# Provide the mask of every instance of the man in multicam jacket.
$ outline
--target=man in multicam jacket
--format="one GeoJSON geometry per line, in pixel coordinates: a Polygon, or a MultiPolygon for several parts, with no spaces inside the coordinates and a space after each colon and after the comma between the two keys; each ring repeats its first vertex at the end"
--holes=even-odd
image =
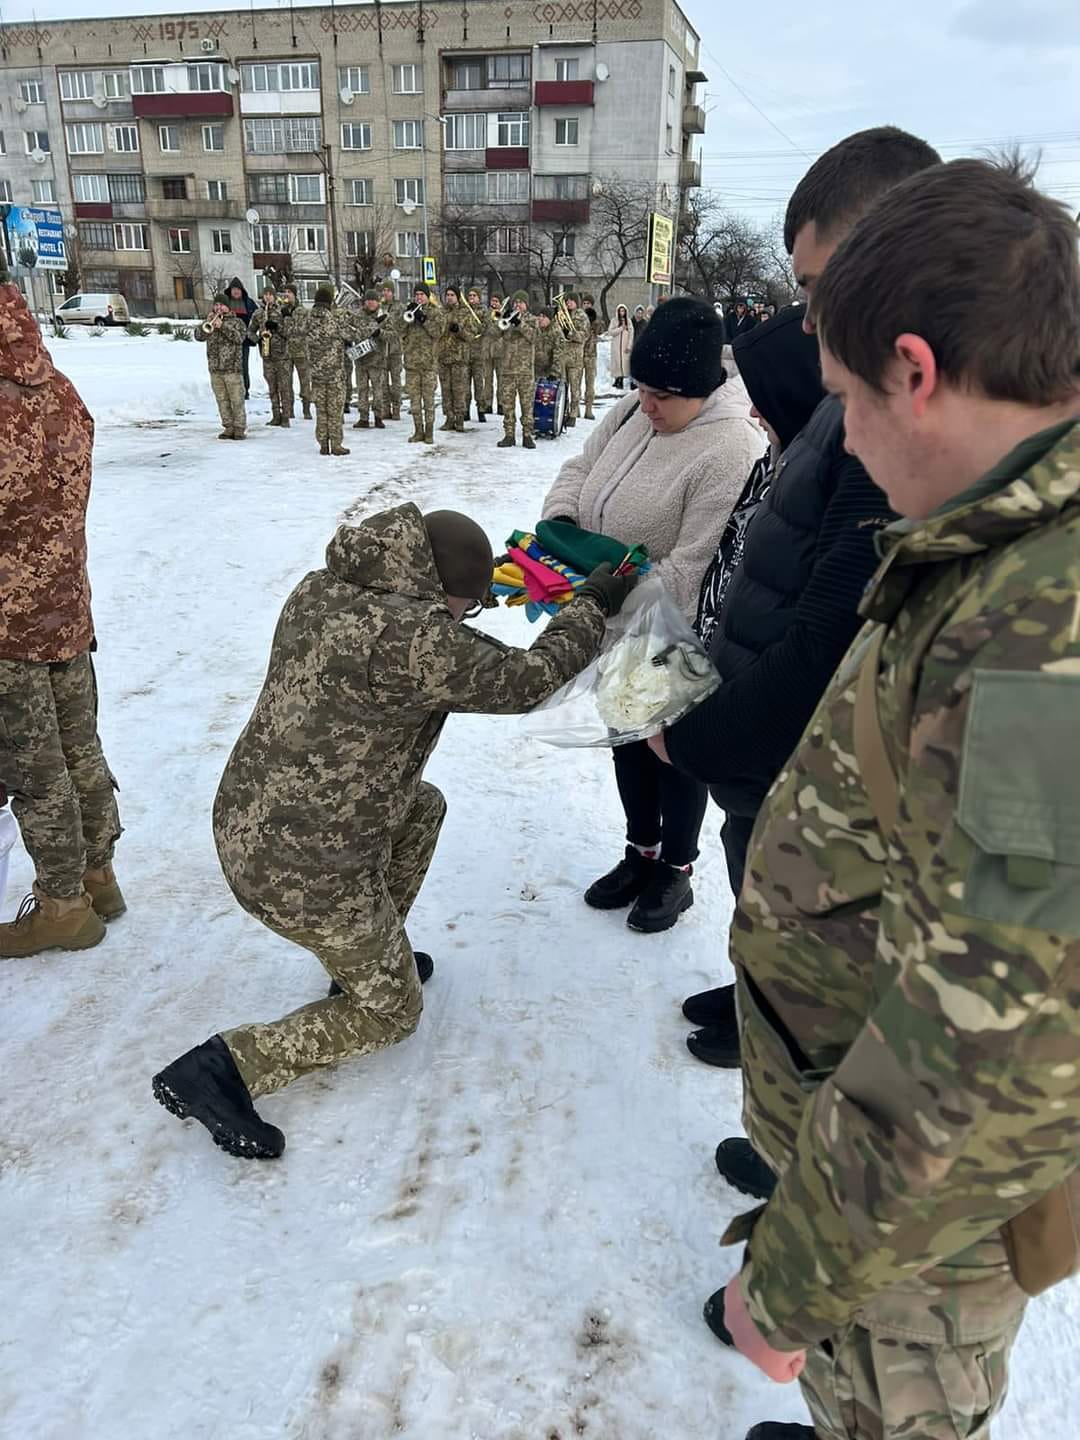
{"type": "Polygon", "coordinates": [[[516,413],[520,409],[523,445],[527,449],[535,449],[534,401],[535,397],[534,357],[535,323],[528,311],[528,293],[520,289],[513,295],[514,309],[506,329],[499,331],[497,369],[504,424],[504,438],[498,442],[498,448],[513,448],[516,442],[516,413]]]}
{"type": "Polygon", "coordinates": [[[402,345],[406,376],[406,388],[410,403],[414,431],[408,443],[433,443],[434,429],[435,394],[438,375],[437,347],[445,325],[445,314],[432,302],[432,293],[428,286],[421,284],[414,289],[413,303],[408,312],[412,317],[411,322],[403,324],[402,345]]]}
{"type": "Polygon", "coordinates": [[[396,288],[392,282],[388,281],[383,284],[381,291],[382,309],[386,317],[382,326],[386,368],[386,412],[383,418],[398,422],[401,417],[402,376],[403,368],[402,343],[402,308],[396,298],[396,288]]]}
{"type": "Polygon", "coordinates": [[[311,420],[311,383],[308,353],[304,332],[308,311],[300,303],[296,287],[290,284],[283,288],[283,313],[285,324],[289,374],[286,394],[288,401],[288,413],[290,420],[294,412],[295,395],[294,374],[298,382],[303,418],[311,420]]]}
{"type": "Polygon", "coordinates": [[[252,1102],[305,1073],[396,1043],[416,1030],[422,1010],[421,979],[404,926],[433,854],[447,805],[422,774],[450,712],[522,714],[552,694],[588,664],[599,648],[607,615],[617,612],[633,580],[598,570],[528,651],[515,650],[459,622],[481,609],[492,577],[492,548],[477,524],[453,511],[424,516],[410,503],[338,531],[327,550],[326,568],[309,573],[287,601],[274,636],[266,682],[226,768],[214,806],[214,833],[225,877],[242,907],[273,931],[314,953],[334,980],[330,995],[275,1021],[232,1029],[189,1051],[154,1078],[154,1094],[172,1113],[200,1120],[223,1149],[246,1158],[280,1156],[285,1137],[258,1116],[252,1102]]]}
{"type": "Polygon", "coordinates": [[[334,304],[335,293],[333,285],[325,282],[318,287],[312,309],[305,317],[302,333],[308,347],[312,394],[316,413],[316,438],[322,455],[344,456],[351,452],[343,444],[343,419],[346,389],[346,373],[352,365],[345,346],[371,336],[377,328],[373,319],[341,309],[334,304]]]}
{"type": "Polygon", "coordinates": [[[244,440],[246,430],[246,416],[243,374],[243,348],[246,332],[243,322],[232,313],[228,296],[223,292],[217,294],[207,322],[214,327],[207,333],[202,324],[194,326],[194,339],[206,345],[208,369],[223,428],[218,437],[222,440],[244,440]]]}
{"type": "Polygon", "coordinates": [[[267,425],[288,428],[293,405],[292,386],[292,369],[288,353],[288,335],[281,305],[273,288],[268,286],[263,291],[262,302],[251,317],[247,337],[257,345],[271,401],[272,416],[267,425]]]}
{"type": "Polygon", "coordinates": [[[86,559],[85,517],[91,484],[93,421],[70,381],[55,369],[18,287],[10,283],[0,255],[0,806],[9,798],[37,877],[14,922],[0,925],[0,960],[29,956],[51,949],[76,950],[94,946],[106,936],[103,921],[119,916],[126,908],[112,868],[113,849],[121,832],[113,778],[98,738],[96,685],[90,654],[95,642],[86,559]]]}
{"type": "Polygon", "coordinates": [[[780,1179],[767,1205],[733,1225],[727,1241],[749,1240],[742,1273],[723,1293],[724,1320],[737,1347],[775,1380],[800,1376],[815,1428],[761,1425],[753,1435],[828,1440],[983,1440],[1005,1395],[1009,1354],[1024,1311],[1033,1251],[1060,1277],[1076,1259],[1072,1227],[1045,1228],[1042,1213],[1080,1163],[1080,767],[1076,760],[1080,690],[1080,279],[1074,222],[1061,206],[1038,194],[1016,167],[964,160],[927,170],[889,191],[835,252],[812,296],[826,386],[844,402],[847,443],[904,518],[881,534],[882,564],[863,601],[864,627],[758,817],[731,941],[738,982],[747,1133],[780,1179]],[[999,303],[1015,275],[1040,276],[1022,332],[999,303]]]}
{"type": "Polygon", "coordinates": [[[567,428],[575,427],[580,411],[586,344],[591,334],[591,327],[585,315],[578,307],[578,299],[576,293],[568,293],[565,298],[566,311],[570,316],[571,328],[564,331],[566,376],[568,392],[567,399],[567,428]]]}

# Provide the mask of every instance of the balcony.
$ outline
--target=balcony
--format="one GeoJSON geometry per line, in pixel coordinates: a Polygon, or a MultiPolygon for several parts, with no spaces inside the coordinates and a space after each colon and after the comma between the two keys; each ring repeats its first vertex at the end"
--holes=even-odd
{"type": "Polygon", "coordinates": [[[256,270],[264,270],[271,268],[280,272],[289,269],[290,255],[286,252],[253,252],[253,265],[256,270]]]}
{"type": "Polygon", "coordinates": [[[448,89],[445,93],[443,112],[523,112],[529,110],[532,103],[532,90],[528,83],[506,88],[492,87],[465,89],[448,89]]]}
{"type": "Polygon", "coordinates": [[[683,132],[689,134],[704,134],[706,130],[706,117],[704,108],[699,105],[688,105],[684,107],[682,125],[683,132]]]}
{"type": "Polygon", "coordinates": [[[587,224],[590,216],[590,201],[586,199],[533,199],[532,204],[532,221],[537,222],[551,222],[571,224],[587,224]]]}
{"type": "Polygon", "coordinates": [[[687,85],[707,84],[709,77],[704,72],[699,69],[689,69],[686,73],[684,78],[687,85]]]}
{"type": "Polygon", "coordinates": [[[158,197],[148,197],[145,207],[146,213],[150,219],[163,221],[210,220],[239,220],[243,212],[239,200],[183,199],[165,199],[158,197]]]}
{"type": "Polygon", "coordinates": [[[321,111],[321,91],[267,92],[242,92],[240,96],[240,113],[244,116],[274,116],[319,115],[321,111]]]}
{"type": "Polygon", "coordinates": [[[590,80],[579,80],[575,81],[537,81],[535,85],[535,103],[537,107],[550,106],[592,106],[594,102],[594,82],[590,80]]]}
{"type": "Polygon", "coordinates": [[[489,170],[529,170],[529,147],[487,147],[485,154],[485,168],[489,170]]]}
{"type": "Polygon", "coordinates": [[[679,177],[680,187],[684,189],[700,188],[702,181],[702,167],[700,159],[684,159],[680,162],[679,177]]]}
{"type": "Polygon", "coordinates": [[[137,94],[132,96],[133,113],[137,118],[150,120],[195,118],[203,119],[232,117],[234,110],[233,96],[230,92],[208,91],[179,91],[167,93],[137,94]]]}
{"type": "Polygon", "coordinates": [[[109,202],[74,202],[74,212],[76,220],[108,220],[113,218],[113,205],[109,202]]]}

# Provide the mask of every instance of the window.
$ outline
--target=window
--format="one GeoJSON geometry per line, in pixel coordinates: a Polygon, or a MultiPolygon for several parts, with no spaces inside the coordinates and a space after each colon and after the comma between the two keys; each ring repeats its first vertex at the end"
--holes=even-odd
{"type": "Polygon", "coordinates": [[[227,182],[223,180],[207,180],[206,185],[207,196],[208,200],[225,201],[228,199],[228,191],[227,182]]]}
{"type": "Polygon", "coordinates": [[[555,146],[578,146],[579,122],[577,118],[555,119],[555,146]]]}
{"type": "Polygon", "coordinates": [[[424,203],[423,183],[422,179],[394,179],[395,203],[398,207],[410,203],[418,206],[424,203]]]}
{"type": "Polygon", "coordinates": [[[372,145],[372,131],[371,124],[367,122],[346,122],[341,124],[341,149],[346,150],[361,150],[370,149],[372,145]]]}
{"type": "Polygon", "coordinates": [[[97,154],[104,153],[104,137],[103,126],[99,124],[77,124],[66,126],[67,147],[70,154],[97,154]]]}
{"type": "Polygon", "coordinates": [[[202,128],[202,139],[204,152],[220,152],[225,150],[224,131],[224,126],[220,124],[204,124],[202,128]]]}
{"type": "Polygon", "coordinates": [[[73,174],[72,179],[74,201],[78,203],[104,203],[109,200],[109,196],[106,176],[98,174],[73,174]]]}
{"type": "Polygon", "coordinates": [[[508,227],[494,227],[488,232],[485,243],[487,253],[503,255],[523,253],[527,248],[527,231],[525,227],[512,226],[508,227]]]}
{"type": "Polygon", "coordinates": [[[186,185],[186,178],[182,176],[166,176],[161,179],[162,197],[168,200],[186,200],[187,196],[186,185]]]}
{"type": "Polygon", "coordinates": [[[576,252],[576,235],[573,231],[563,235],[556,241],[554,259],[574,259],[576,252]]]}
{"type": "Polygon", "coordinates": [[[529,199],[530,181],[529,171],[495,171],[487,174],[487,202],[493,204],[504,204],[527,203],[529,199]]]}
{"type": "Polygon", "coordinates": [[[114,237],[114,225],[107,223],[93,223],[83,222],[78,225],[78,236],[81,245],[87,249],[96,250],[110,251],[116,248],[114,237]]]}
{"type": "Polygon", "coordinates": [[[454,226],[446,236],[446,247],[450,252],[460,254],[479,254],[483,252],[485,235],[484,229],[474,226],[454,226]]]}
{"type": "Polygon", "coordinates": [[[126,100],[131,94],[131,79],[130,74],[126,71],[108,71],[103,74],[103,85],[106,98],[112,100],[126,100]]]}
{"type": "Polygon", "coordinates": [[[481,172],[461,172],[445,174],[445,195],[446,203],[452,205],[468,206],[485,203],[487,196],[486,175],[481,172]]]}
{"type": "Polygon", "coordinates": [[[422,72],[420,66],[413,64],[392,65],[392,88],[394,94],[422,94],[422,72]]]}
{"type": "Polygon", "coordinates": [[[446,150],[464,150],[485,149],[487,141],[487,115],[483,113],[466,113],[447,116],[444,130],[446,150]]]}
{"type": "Polygon", "coordinates": [[[276,224],[257,224],[250,227],[251,246],[254,253],[287,253],[290,249],[290,234],[288,225],[276,224]]]}
{"type": "Polygon", "coordinates": [[[188,86],[189,91],[220,91],[224,89],[222,81],[222,65],[213,63],[188,64],[187,70],[188,86]]]}
{"type": "Polygon", "coordinates": [[[10,180],[0,180],[0,202],[12,203],[12,193],[10,180]]]}
{"type": "Polygon", "coordinates": [[[673,151],[673,128],[671,124],[667,124],[665,133],[666,147],[666,152],[670,155],[673,151]]]}
{"type": "Polygon", "coordinates": [[[296,248],[299,253],[325,253],[327,249],[327,230],[325,225],[314,225],[310,226],[296,226],[295,237],[296,248]]]}
{"type": "Polygon", "coordinates": [[[423,145],[423,125],[421,120],[400,120],[393,122],[393,148],[398,150],[409,149],[421,149],[423,145]]]}
{"type": "Polygon", "coordinates": [[[129,204],[140,204],[145,202],[145,181],[142,173],[115,173],[108,176],[109,199],[114,203],[129,204]]]}
{"type": "Polygon", "coordinates": [[[148,250],[147,225],[137,223],[133,224],[120,223],[113,225],[114,239],[114,248],[118,250],[148,250]]]}
{"type": "Polygon", "coordinates": [[[45,99],[43,85],[40,80],[31,79],[18,82],[18,97],[27,104],[43,104],[45,99]]]}
{"type": "Polygon", "coordinates": [[[131,82],[131,90],[133,94],[165,93],[165,82],[164,69],[159,66],[144,66],[140,65],[132,67],[130,78],[131,82]]]}
{"type": "Polygon", "coordinates": [[[179,275],[173,277],[174,289],[174,298],[179,301],[194,301],[194,277],[179,275]]]}
{"type": "Polygon", "coordinates": [[[318,91],[320,87],[320,67],[317,61],[307,63],[289,63],[280,65],[280,88],[284,91],[318,91]]]}
{"type": "Polygon", "coordinates": [[[241,67],[241,84],[243,92],[256,93],[279,89],[278,78],[278,66],[260,64],[246,64],[241,67]]]}
{"type": "Polygon", "coordinates": [[[569,175],[535,176],[533,180],[533,191],[535,199],[550,200],[584,200],[590,197],[589,175],[569,175]]]}
{"type": "Polygon", "coordinates": [[[137,124],[109,126],[110,148],[122,153],[137,153],[139,149],[139,133],[137,124]]]}
{"type": "Polygon", "coordinates": [[[319,281],[314,278],[294,278],[294,283],[297,287],[297,295],[301,303],[309,305],[313,303],[318,289],[319,281]]]}
{"type": "Polygon", "coordinates": [[[414,258],[423,255],[423,232],[397,232],[396,241],[396,255],[400,258],[414,258]]]}
{"type": "Polygon", "coordinates": [[[370,94],[370,76],[368,67],[341,67],[338,73],[340,90],[349,90],[353,95],[370,94]]]}
{"type": "Polygon", "coordinates": [[[528,111],[519,113],[500,113],[497,117],[497,135],[496,146],[501,147],[527,147],[529,143],[530,120],[528,111]]]}
{"type": "Polygon", "coordinates": [[[37,150],[47,153],[51,150],[49,136],[47,131],[24,131],[24,139],[26,151],[28,155],[37,150]]]}
{"type": "Polygon", "coordinates": [[[241,67],[241,89],[249,93],[287,91],[317,91],[320,87],[320,68],[318,62],[287,62],[278,64],[246,64],[241,67]]]}
{"type": "Polygon", "coordinates": [[[94,73],[87,71],[61,71],[59,77],[61,98],[65,101],[88,100],[93,98],[94,92],[94,73]]]}
{"type": "Polygon", "coordinates": [[[289,199],[292,204],[324,204],[323,177],[322,173],[310,175],[292,175],[288,176],[289,184],[289,199]]]}
{"type": "Polygon", "coordinates": [[[180,151],[180,128],[175,125],[163,125],[158,127],[159,148],[164,153],[180,151]]]}
{"type": "Polygon", "coordinates": [[[245,147],[248,153],[260,153],[264,154],[310,152],[319,148],[322,142],[321,120],[314,118],[281,118],[251,119],[244,121],[245,147]]]}
{"type": "Polygon", "coordinates": [[[352,179],[345,182],[345,204],[352,206],[369,206],[373,204],[373,185],[371,179],[352,179]]]}
{"type": "Polygon", "coordinates": [[[183,254],[191,253],[192,248],[191,241],[191,230],[186,228],[172,228],[168,230],[169,248],[172,253],[183,254]]]}
{"type": "Polygon", "coordinates": [[[284,174],[262,174],[248,176],[250,200],[256,204],[286,204],[289,200],[288,176],[284,174]]]}
{"type": "Polygon", "coordinates": [[[448,88],[454,90],[476,90],[484,88],[484,70],[483,61],[477,60],[461,60],[450,62],[449,69],[449,83],[448,88]]]}
{"type": "Polygon", "coordinates": [[[556,59],[555,66],[555,77],[557,82],[567,82],[576,81],[579,76],[579,60],[575,58],[556,59]]]}
{"type": "Polygon", "coordinates": [[[32,193],[35,204],[55,203],[55,186],[52,178],[32,181],[32,193]]]}
{"type": "Polygon", "coordinates": [[[676,96],[677,75],[675,67],[669,65],[668,72],[668,95],[673,98],[676,96]]]}
{"type": "Polygon", "coordinates": [[[375,252],[375,232],[366,230],[360,231],[349,231],[345,233],[346,249],[347,258],[365,258],[373,256],[375,252]]]}
{"type": "Polygon", "coordinates": [[[216,254],[231,254],[233,249],[231,232],[229,230],[215,229],[211,231],[212,252],[216,254]]]}
{"type": "MultiPolygon", "coordinates": [[[[117,291],[119,286],[119,272],[114,269],[89,269],[84,272],[82,282],[88,291],[112,293],[117,291]]],[[[114,248],[111,244],[109,248],[114,248]]]]}
{"type": "Polygon", "coordinates": [[[506,55],[488,55],[486,62],[487,87],[492,88],[507,88],[528,85],[531,73],[531,56],[527,53],[506,55]]]}

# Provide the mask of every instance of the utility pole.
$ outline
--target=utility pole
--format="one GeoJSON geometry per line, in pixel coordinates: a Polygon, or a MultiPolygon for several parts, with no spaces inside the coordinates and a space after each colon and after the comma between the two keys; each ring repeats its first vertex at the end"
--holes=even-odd
{"type": "Polygon", "coordinates": [[[328,213],[330,228],[330,255],[333,279],[336,287],[340,287],[340,262],[337,223],[335,183],[332,165],[332,147],[327,142],[323,147],[323,165],[326,176],[327,190],[328,213]]]}

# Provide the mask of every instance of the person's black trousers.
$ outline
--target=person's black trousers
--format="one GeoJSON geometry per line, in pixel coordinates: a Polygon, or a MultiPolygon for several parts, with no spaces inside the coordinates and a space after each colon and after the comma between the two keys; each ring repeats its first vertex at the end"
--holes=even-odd
{"type": "Polygon", "coordinates": [[[672,866],[683,867],[691,864],[698,856],[698,841],[708,802],[708,791],[704,785],[661,761],[644,742],[614,747],[613,756],[619,793],[627,820],[627,838],[629,843],[640,846],[661,845],[661,859],[672,866]]]}
{"type": "Polygon", "coordinates": [[[748,854],[748,848],[756,821],[756,817],[727,814],[722,829],[721,836],[726,858],[730,884],[734,896],[737,900],[741,890],[748,854]]]}

